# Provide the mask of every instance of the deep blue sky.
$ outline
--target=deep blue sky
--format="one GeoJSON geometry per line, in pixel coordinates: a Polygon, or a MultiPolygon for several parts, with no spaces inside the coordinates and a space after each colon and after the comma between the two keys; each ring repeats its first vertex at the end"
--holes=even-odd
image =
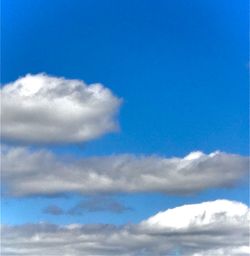
{"type": "MultiPolygon", "coordinates": [[[[1,83],[4,84],[28,73],[46,72],[51,75],[80,79],[88,83],[101,82],[124,100],[119,117],[121,129],[119,133],[108,135],[100,139],[82,146],[54,147],[54,151],[90,155],[107,155],[111,153],[125,153],[158,154],[168,156],[183,156],[191,151],[200,150],[207,153],[217,150],[248,155],[248,74],[249,70],[248,53],[248,1],[216,0],[169,1],[165,0],[109,0],[105,1],[99,0],[3,0],[2,4],[1,73],[1,83]]],[[[153,203],[149,206],[146,201],[147,195],[122,196],[127,204],[140,210],[116,217],[99,215],[94,217],[96,221],[107,220],[120,222],[132,219],[138,220],[162,209],[189,201],[223,197],[239,199],[241,188],[227,192],[216,190],[205,193],[191,199],[151,195],[153,203]]],[[[29,198],[19,202],[8,201],[2,216],[5,222],[21,222],[34,218],[27,215],[25,209],[29,204],[29,198]],[[18,207],[21,213],[18,217],[13,213],[18,207]]],[[[247,201],[246,187],[241,200],[247,201]]],[[[39,202],[45,206],[50,198],[39,202]]],[[[94,216],[85,216],[85,222],[94,216]]]]}

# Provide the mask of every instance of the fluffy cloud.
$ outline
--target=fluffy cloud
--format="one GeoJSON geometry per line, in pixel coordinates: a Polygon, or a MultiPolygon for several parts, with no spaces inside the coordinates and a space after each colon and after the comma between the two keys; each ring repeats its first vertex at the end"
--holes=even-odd
{"type": "Polygon", "coordinates": [[[159,192],[177,194],[188,194],[198,192],[207,188],[226,187],[232,186],[248,175],[248,158],[237,155],[216,152],[209,154],[204,154],[200,152],[194,152],[183,158],[167,158],[156,156],[146,156],[120,155],[105,157],[94,157],[77,159],[67,158],[62,159],[47,151],[33,151],[23,147],[12,148],[10,147],[3,147],[2,154],[2,180],[5,193],[16,196],[35,195],[54,195],[62,193],[78,193],[89,194],[93,193],[132,192],[159,192]]]}
{"type": "Polygon", "coordinates": [[[164,211],[157,214],[142,222],[141,226],[149,228],[149,230],[156,230],[156,232],[163,229],[188,229],[189,227],[196,228],[204,227],[208,225],[220,225],[220,227],[223,223],[230,222],[236,224],[238,223],[238,219],[243,217],[247,217],[248,207],[242,203],[225,200],[218,200],[211,202],[205,202],[198,204],[185,205],[164,211]],[[185,216],[182,215],[185,214],[185,216]]]}
{"type": "Polygon", "coordinates": [[[170,255],[201,256],[221,255],[226,256],[244,256],[249,255],[250,249],[248,244],[249,234],[249,210],[247,206],[238,202],[223,200],[218,200],[194,205],[186,205],[172,209],[159,213],[140,223],[121,226],[107,225],[84,225],[74,224],[63,226],[43,223],[37,224],[30,224],[18,226],[3,226],[2,231],[2,253],[7,256],[11,256],[24,255],[28,256],[47,255],[77,256],[90,255],[122,255],[126,256],[147,255],[151,256],[170,255]]]}
{"type": "Polygon", "coordinates": [[[115,117],[120,105],[121,100],[114,96],[111,91],[100,84],[92,84],[88,86],[83,82],[79,80],[70,80],[49,76],[45,74],[30,75],[30,74],[4,86],[1,91],[2,109],[1,123],[2,125],[2,137],[7,140],[28,143],[63,143],[84,142],[90,140],[117,129],[117,124],[115,117]]]}

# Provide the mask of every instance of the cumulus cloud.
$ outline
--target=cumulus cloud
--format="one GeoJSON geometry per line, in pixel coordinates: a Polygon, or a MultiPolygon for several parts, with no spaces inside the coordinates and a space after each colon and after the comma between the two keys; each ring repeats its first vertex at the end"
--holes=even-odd
{"type": "Polygon", "coordinates": [[[121,100],[116,97],[109,89],[100,84],[96,84],[86,85],[83,81],[77,80],[70,80],[60,77],[54,77],[43,74],[33,75],[29,74],[24,77],[20,78],[13,82],[5,85],[1,90],[1,105],[2,109],[1,118],[2,138],[10,141],[28,143],[66,143],[85,142],[96,138],[106,133],[113,131],[117,129],[117,122],[115,117],[121,103],[121,100]]]}
{"type": "Polygon", "coordinates": [[[249,234],[249,210],[247,206],[239,202],[224,200],[219,200],[193,205],[186,205],[165,211],[157,214],[138,224],[134,224],[119,226],[99,224],[93,225],[85,225],[75,224],[60,226],[45,223],[35,224],[29,224],[17,226],[2,226],[2,253],[7,256],[11,256],[24,255],[28,256],[47,255],[79,256],[88,255],[123,255],[129,256],[144,255],[153,256],[170,255],[203,256],[219,255],[228,256],[244,256],[249,255],[250,249],[248,244],[249,234]]]}
{"type": "Polygon", "coordinates": [[[190,227],[194,228],[204,227],[207,225],[221,225],[229,221],[235,224],[238,222],[238,218],[241,218],[242,216],[247,217],[248,207],[242,203],[229,201],[230,200],[218,200],[211,202],[205,202],[198,204],[194,204],[186,205],[167,210],[159,213],[142,222],[141,225],[157,232],[163,229],[187,229],[190,227]],[[185,214],[185,216],[182,215],[185,214]]]}
{"type": "Polygon", "coordinates": [[[99,193],[126,192],[159,192],[175,194],[191,194],[208,188],[229,187],[234,185],[247,176],[248,172],[248,157],[220,152],[215,152],[210,154],[206,154],[199,152],[194,152],[183,158],[168,158],[156,156],[117,155],[105,157],[89,157],[77,159],[67,158],[62,159],[45,150],[33,151],[24,147],[17,147],[15,148],[4,146],[2,150],[2,177],[4,192],[10,195],[16,196],[39,195],[54,195],[62,193],[80,193],[84,194],[99,193]]]}

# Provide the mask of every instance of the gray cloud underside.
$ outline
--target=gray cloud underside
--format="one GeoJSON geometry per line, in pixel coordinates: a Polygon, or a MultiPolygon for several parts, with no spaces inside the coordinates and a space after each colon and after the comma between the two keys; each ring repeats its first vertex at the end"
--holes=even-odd
{"type": "Polygon", "coordinates": [[[23,147],[15,148],[4,146],[2,150],[2,180],[5,193],[15,196],[40,195],[54,195],[62,193],[78,193],[87,194],[96,193],[129,192],[159,192],[175,194],[185,194],[198,192],[205,189],[220,187],[229,187],[235,185],[248,174],[248,158],[236,155],[219,152],[212,153],[208,155],[198,152],[194,152],[183,158],[167,158],[156,156],[117,155],[106,157],[96,157],[76,159],[68,158],[62,159],[45,150],[37,151],[33,151],[23,147]]]}
{"type": "Polygon", "coordinates": [[[50,205],[43,210],[43,213],[53,215],[81,215],[87,212],[109,212],[119,214],[124,213],[122,212],[133,210],[132,208],[128,207],[127,207],[120,202],[111,197],[107,196],[99,195],[101,196],[97,196],[91,197],[86,200],[82,200],[76,204],[72,207],[66,210],[64,210],[60,207],[56,205],[50,205]]]}
{"type": "Polygon", "coordinates": [[[1,132],[2,138],[10,141],[26,143],[70,143],[83,142],[91,140],[118,129],[118,125],[116,119],[116,114],[119,109],[121,102],[109,89],[100,84],[96,84],[86,85],[82,80],[71,80],[60,77],[55,77],[44,74],[30,75],[24,76],[11,83],[4,85],[1,91],[1,132]]]}
{"type": "Polygon", "coordinates": [[[29,224],[17,226],[2,226],[2,252],[4,256],[16,256],[20,255],[31,256],[53,256],[57,255],[68,256],[100,255],[105,256],[117,255],[130,256],[141,256],[145,255],[150,256],[176,255],[195,256],[209,256],[213,255],[222,256],[244,256],[249,255],[250,249],[248,244],[249,238],[249,227],[248,207],[240,203],[223,200],[187,207],[185,206],[166,211],[164,217],[156,215],[138,224],[133,224],[121,226],[107,225],[85,225],[73,224],[65,226],[59,226],[51,224],[42,223],[38,224],[29,224]],[[164,222],[167,218],[171,219],[171,226],[185,219],[189,224],[178,228],[165,226],[164,222]],[[198,207],[198,216],[186,217],[185,213],[187,209],[191,210],[198,207]],[[174,214],[179,212],[179,219],[170,215],[173,210],[174,214]],[[158,220],[158,224],[152,224],[155,218],[158,220]],[[225,204],[228,210],[223,210],[225,204]],[[217,209],[221,203],[221,209],[217,209]]]}

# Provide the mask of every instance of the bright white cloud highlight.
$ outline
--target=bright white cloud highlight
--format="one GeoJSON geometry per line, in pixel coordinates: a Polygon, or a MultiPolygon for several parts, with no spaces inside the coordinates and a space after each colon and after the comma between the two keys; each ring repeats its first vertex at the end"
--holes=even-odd
{"type": "Polygon", "coordinates": [[[69,143],[89,141],[109,132],[115,131],[118,127],[117,122],[115,117],[122,101],[114,96],[112,92],[107,88],[100,84],[96,84],[86,85],[83,81],[77,80],[70,80],[63,78],[54,77],[43,74],[33,75],[29,74],[24,77],[20,78],[13,82],[5,85],[1,90],[1,112],[2,138],[12,141],[27,143],[69,143]]]}
{"type": "Polygon", "coordinates": [[[213,202],[206,202],[199,204],[186,205],[182,206],[159,213],[152,217],[142,223],[142,225],[151,228],[153,227],[159,229],[171,228],[174,229],[186,229],[190,227],[194,228],[198,228],[204,226],[213,224],[214,225],[219,225],[222,223],[229,221],[235,224],[239,221],[237,220],[248,213],[248,207],[243,204],[238,202],[236,203],[231,201],[225,200],[218,200],[213,202]],[[185,215],[182,214],[185,213],[185,215]]]}
{"type": "Polygon", "coordinates": [[[115,192],[159,192],[175,194],[191,194],[208,188],[225,187],[231,187],[247,176],[248,172],[248,158],[238,155],[228,154],[221,152],[215,152],[210,154],[198,153],[192,153],[183,158],[167,158],[155,156],[116,155],[107,157],[95,157],[75,159],[68,157],[62,159],[45,150],[33,151],[23,147],[11,148],[13,147],[3,147],[2,158],[2,179],[6,193],[14,196],[37,195],[51,195],[70,192],[88,194],[92,193],[115,192]]]}
{"type": "Polygon", "coordinates": [[[223,200],[212,201],[193,205],[186,205],[165,211],[154,216],[138,224],[133,224],[121,226],[107,225],[85,225],[73,224],[65,226],[59,226],[45,223],[37,224],[31,224],[16,226],[4,226],[2,229],[2,253],[7,256],[13,256],[24,255],[28,256],[47,255],[77,256],[92,255],[96,255],[109,256],[114,255],[133,256],[142,255],[153,256],[174,255],[197,256],[209,256],[213,255],[226,256],[245,256],[249,255],[249,210],[247,206],[239,202],[223,200]],[[170,224],[170,219],[174,222],[170,224]],[[193,210],[194,214],[190,214],[193,210]]]}

